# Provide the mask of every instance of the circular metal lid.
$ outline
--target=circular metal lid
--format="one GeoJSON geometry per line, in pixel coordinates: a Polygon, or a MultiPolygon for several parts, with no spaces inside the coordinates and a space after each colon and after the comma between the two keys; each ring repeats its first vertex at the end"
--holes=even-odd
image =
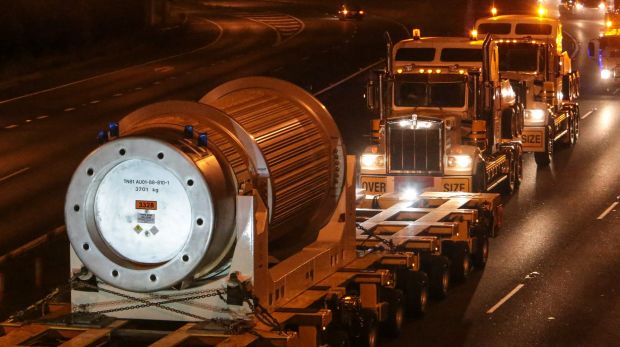
{"type": "Polygon", "coordinates": [[[76,254],[88,269],[105,282],[122,289],[141,292],[150,292],[167,288],[193,275],[200,266],[206,255],[213,238],[214,218],[213,196],[206,181],[192,159],[167,142],[140,137],[125,137],[108,143],[95,150],[82,162],[74,174],[67,193],[65,209],[65,217],[69,239],[76,254]]]}
{"type": "Polygon", "coordinates": [[[187,241],[192,231],[190,201],[183,185],[176,176],[163,166],[146,159],[131,159],[122,162],[106,173],[97,190],[94,201],[94,212],[96,225],[103,240],[120,256],[132,262],[154,264],[169,261],[179,253],[187,241]]]}

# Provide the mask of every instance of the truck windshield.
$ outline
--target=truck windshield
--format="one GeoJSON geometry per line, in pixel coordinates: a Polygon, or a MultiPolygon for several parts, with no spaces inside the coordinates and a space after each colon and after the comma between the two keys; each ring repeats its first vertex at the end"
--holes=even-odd
{"type": "Polygon", "coordinates": [[[499,63],[500,71],[538,72],[538,62],[539,58],[537,45],[526,43],[512,43],[508,44],[499,44],[499,63]]]}
{"type": "Polygon", "coordinates": [[[453,75],[439,74],[435,75],[417,74],[411,75],[400,75],[396,77],[395,86],[395,96],[394,101],[396,106],[413,107],[463,107],[465,103],[466,77],[463,75],[453,75]]]}

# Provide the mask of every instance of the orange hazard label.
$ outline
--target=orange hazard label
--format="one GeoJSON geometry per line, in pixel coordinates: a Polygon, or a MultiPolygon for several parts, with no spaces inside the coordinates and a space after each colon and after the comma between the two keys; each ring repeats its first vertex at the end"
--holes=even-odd
{"type": "Polygon", "coordinates": [[[135,207],[136,209],[145,210],[157,210],[157,201],[152,201],[136,200],[135,203],[135,207]]]}

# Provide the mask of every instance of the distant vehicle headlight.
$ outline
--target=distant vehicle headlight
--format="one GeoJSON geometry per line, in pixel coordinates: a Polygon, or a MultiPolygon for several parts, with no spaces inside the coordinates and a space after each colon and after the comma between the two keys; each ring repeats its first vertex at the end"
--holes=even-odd
{"type": "Polygon", "coordinates": [[[448,158],[447,163],[448,167],[457,169],[462,170],[467,170],[471,169],[473,161],[471,157],[469,155],[461,154],[459,155],[449,155],[448,158]]]}
{"type": "Polygon", "coordinates": [[[385,158],[383,154],[362,154],[361,159],[361,170],[376,170],[385,169],[385,158]]]}
{"type": "Polygon", "coordinates": [[[525,109],[524,120],[524,124],[529,126],[544,125],[546,116],[545,118],[546,113],[545,110],[539,109],[527,109],[526,111],[525,109]]]}
{"type": "Polygon", "coordinates": [[[602,69],[601,72],[601,78],[605,80],[610,79],[612,77],[612,73],[611,70],[607,69],[602,69]]]}
{"type": "Polygon", "coordinates": [[[600,2],[598,6],[599,10],[605,10],[606,6],[604,2],[600,2]]]}
{"type": "Polygon", "coordinates": [[[576,6],[576,9],[581,10],[583,9],[584,5],[582,3],[578,2],[577,2],[575,6],[576,6]]]}

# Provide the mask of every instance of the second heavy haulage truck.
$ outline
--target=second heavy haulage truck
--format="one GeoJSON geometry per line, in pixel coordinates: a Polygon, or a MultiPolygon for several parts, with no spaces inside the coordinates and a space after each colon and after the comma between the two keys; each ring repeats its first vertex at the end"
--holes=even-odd
{"type": "Polygon", "coordinates": [[[498,40],[500,73],[501,77],[525,84],[526,96],[524,103],[525,108],[523,138],[523,148],[525,152],[533,152],[536,163],[540,166],[549,165],[552,160],[555,144],[560,142],[566,145],[572,145],[576,143],[579,133],[579,107],[576,101],[579,95],[579,73],[571,68],[571,59],[562,46],[562,26],[558,19],[526,15],[505,15],[485,18],[476,21],[475,28],[478,34],[490,34],[498,40]]]}
{"type": "Polygon", "coordinates": [[[511,192],[519,185],[522,175],[522,153],[521,138],[523,109],[521,99],[522,92],[520,84],[500,79],[497,43],[490,37],[483,41],[474,38],[446,37],[422,37],[416,28],[411,39],[403,40],[392,47],[388,40],[387,67],[377,73],[378,79],[369,82],[367,93],[369,107],[379,115],[379,119],[373,121],[373,144],[367,147],[361,158],[361,186],[370,194],[393,192],[414,194],[424,191],[450,191],[485,192],[501,186],[504,191],[511,192]]]}

